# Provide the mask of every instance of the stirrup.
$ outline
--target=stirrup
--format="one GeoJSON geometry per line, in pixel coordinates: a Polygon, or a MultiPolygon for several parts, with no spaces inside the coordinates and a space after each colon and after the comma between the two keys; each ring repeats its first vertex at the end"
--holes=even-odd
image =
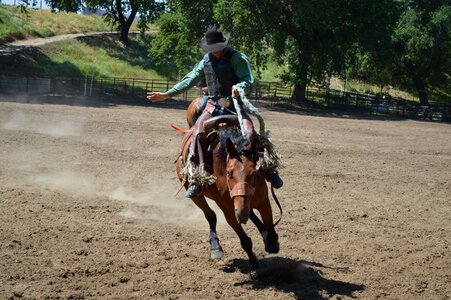
{"type": "Polygon", "coordinates": [[[202,191],[202,187],[196,184],[191,184],[193,185],[190,185],[186,193],[186,197],[189,198],[193,198],[199,195],[202,191]]]}

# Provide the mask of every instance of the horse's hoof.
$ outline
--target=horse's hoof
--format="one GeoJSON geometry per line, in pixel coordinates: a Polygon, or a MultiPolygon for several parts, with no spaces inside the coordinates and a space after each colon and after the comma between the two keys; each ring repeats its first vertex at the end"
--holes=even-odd
{"type": "Polygon", "coordinates": [[[221,259],[224,255],[224,253],[222,249],[218,249],[220,250],[211,250],[210,257],[212,260],[216,260],[221,259]]]}
{"type": "Polygon", "coordinates": [[[266,246],[265,249],[267,253],[274,254],[278,253],[280,249],[279,247],[279,243],[275,243],[277,244],[271,244],[266,246]]]}

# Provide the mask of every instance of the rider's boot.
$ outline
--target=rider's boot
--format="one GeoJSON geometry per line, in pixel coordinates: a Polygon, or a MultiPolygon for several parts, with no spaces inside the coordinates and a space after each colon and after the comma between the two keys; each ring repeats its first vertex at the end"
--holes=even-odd
{"type": "Polygon", "coordinates": [[[193,198],[201,194],[202,190],[202,186],[201,186],[198,184],[196,184],[192,183],[189,187],[186,193],[186,197],[189,198],[193,198]]]}
{"type": "Polygon", "coordinates": [[[206,136],[204,132],[199,132],[193,139],[193,147],[190,159],[188,163],[190,166],[188,169],[188,180],[190,184],[186,194],[186,198],[192,198],[197,196],[202,193],[203,186],[210,185],[215,181],[215,177],[206,171],[211,171],[209,167],[204,165],[205,160],[204,151],[206,148],[207,141],[206,140],[206,136]]]}
{"type": "Polygon", "coordinates": [[[278,189],[282,187],[283,185],[283,181],[279,175],[278,172],[273,169],[268,169],[266,170],[265,171],[265,176],[266,180],[270,182],[275,189],[278,189]]]}

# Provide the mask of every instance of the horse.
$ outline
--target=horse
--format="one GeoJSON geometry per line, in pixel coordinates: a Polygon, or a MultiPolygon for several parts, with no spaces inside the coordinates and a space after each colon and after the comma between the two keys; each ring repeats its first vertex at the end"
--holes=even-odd
{"type": "MultiPolygon", "coordinates": [[[[263,171],[256,168],[258,156],[256,143],[249,143],[241,134],[238,124],[238,118],[234,115],[212,117],[204,124],[206,133],[208,133],[209,147],[208,151],[212,168],[212,173],[216,178],[214,183],[204,187],[203,192],[191,200],[202,210],[210,228],[209,238],[211,259],[220,259],[225,255],[216,232],[217,216],[208,204],[205,197],[214,200],[223,213],[227,222],[231,226],[238,236],[242,247],[248,257],[252,268],[258,268],[258,261],[252,250],[252,241],[242,227],[249,219],[255,224],[263,238],[266,252],[271,253],[279,253],[279,247],[278,237],[273,220],[273,216],[268,194],[268,189],[263,171]],[[258,211],[262,219],[261,221],[254,212],[254,209],[258,211]]],[[[188,158],[192,130],[187,130],[183,139],[176,162],[176,172],[181,183],[187,189],[189,184],[182,172],[188,158]]],[[[187,111],[187,119],[189,126],[194,124],[197,112],[196,107],[200,99],[199,98],[191,103],[187,111]]]]}

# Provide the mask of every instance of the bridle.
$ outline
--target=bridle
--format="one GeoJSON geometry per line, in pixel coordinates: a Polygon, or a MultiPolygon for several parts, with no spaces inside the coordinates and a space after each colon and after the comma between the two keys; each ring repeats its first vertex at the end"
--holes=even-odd
{"type": "MultiPolygon", "coordinates": [[[[227,173],[227,179],[226,179],[229,192],[230,196],[232,199],[237,196],[241,196],[244,197],[255,194],[255,175],[253,175],[253,185],[250,184],[244,181],[236,183],[232,189],[230,185],[230,180],[231,176],[227,173]]],[[[252,154],[251,158],[253,158],[253,151],[249,150],[246,149],[239,152],[239,155],[248,157],[250,156],[247,155],[252,154]]],[[[227,156],[227,161],[229,157],[229,153],[227,156]]]]}

